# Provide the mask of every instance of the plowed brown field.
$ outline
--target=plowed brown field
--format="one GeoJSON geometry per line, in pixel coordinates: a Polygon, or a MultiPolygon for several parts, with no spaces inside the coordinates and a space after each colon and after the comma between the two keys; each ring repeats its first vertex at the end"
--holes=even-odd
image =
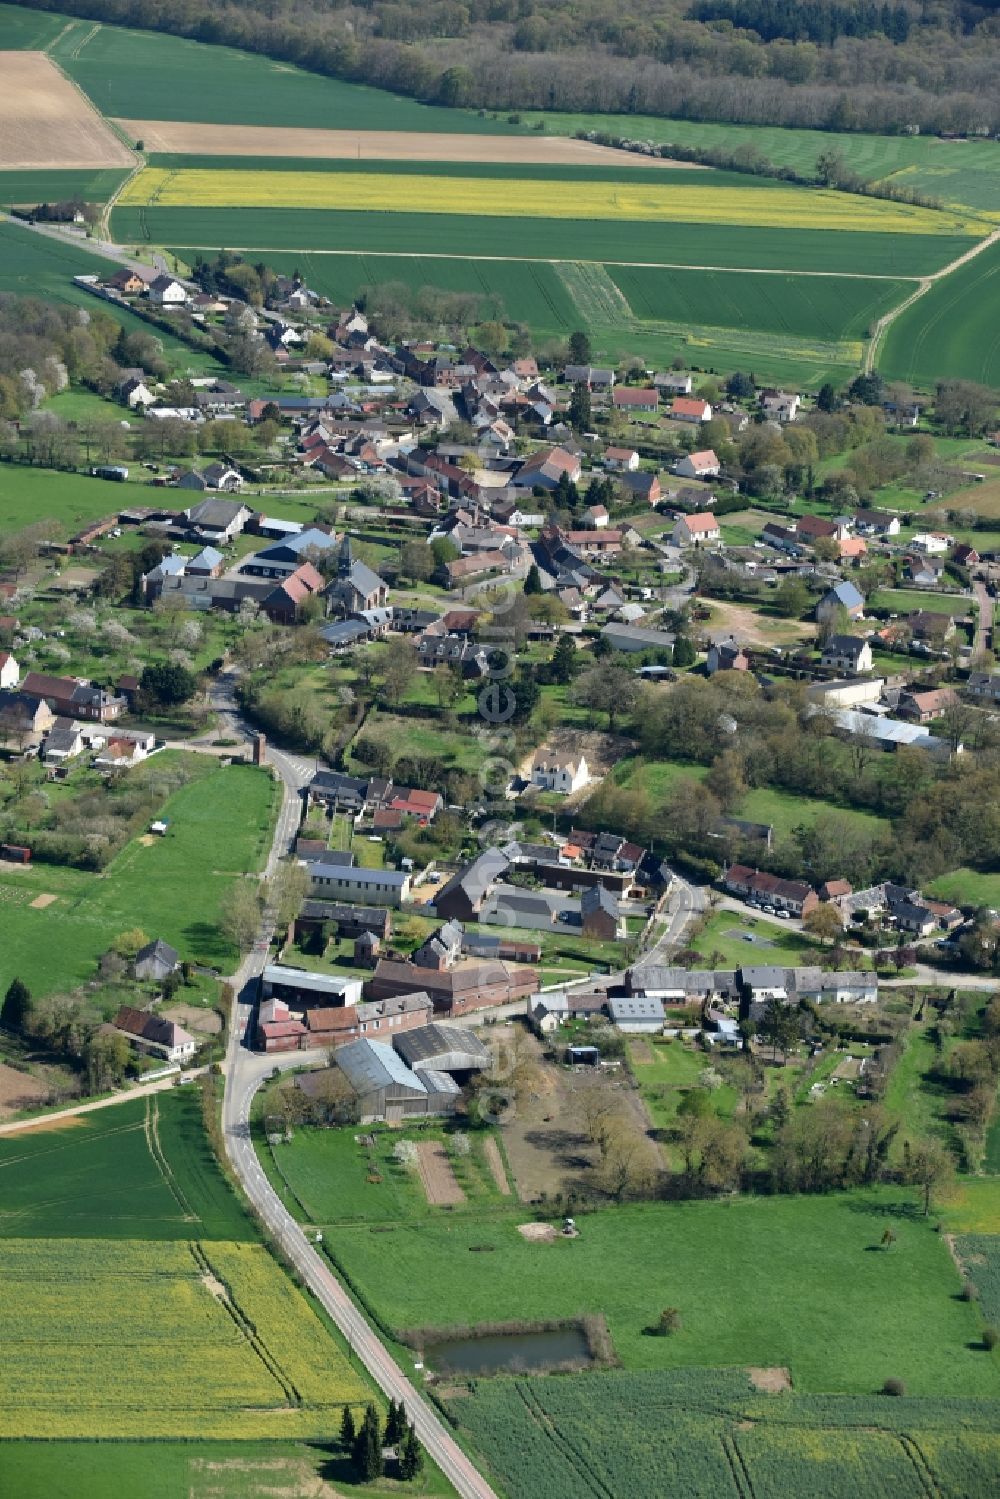
{"type": "Polygon", "coordinates": [[[131,166],[134,158],[81,93],[65,77],[46,55],[41,52],[1,51],[0,56],[0,165],[4,170],[131,166]]]}
{"type": "Polygon", "coordinates": [[[116,123],[150,152],[165,153],[273,157],[559,165],[653,167],[700,166],[623,152],[584,141],[558,137],[529,137],[370,131],[354,131],[119,119],[116,123]]]}

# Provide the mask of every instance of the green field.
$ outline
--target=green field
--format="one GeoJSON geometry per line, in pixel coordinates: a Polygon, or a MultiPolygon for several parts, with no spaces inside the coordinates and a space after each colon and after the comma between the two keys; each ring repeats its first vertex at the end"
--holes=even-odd
{"type": "Polygon", "coordinates": [[[815,963],[819,957],[819,948],[788,925],[753,916],[744,916],[730,909],[721,909],[710,917],[703,930],[689,944],[702,955],[707,966],[732,967],[746,965],[787,964],[791,965],[815,963]],[[742,933],[751,933],[757,941],[746,940],[742,933]]]}
{"type": "Polygon", "coordinates": [[[491,1473],[510,1499],[534,1499],[541,1489],[550,1499],[601,1499],[628,1494],[669,1494],[674,1499],[806,1499],[847,1499],[858,1492],[877,1499],[973,1499],[992,1491],[1000,1450],[995,1404],[986,1401],[957,1407],[947,1400],[889,1399],[873,1395],[831,1398],[787,1392],[776,1395],[753,1390],[745,1372],[696,1370],[682,1374],[611,1373],[478,1381],[473,1390],[449,1401],[452,1417],[488,1459],[491,1473]]]}
{"type": "Polygon", "coordinates": [[[174,120],[318,128],[497,133],[506,127],[477,115],[428,106],[375,89],[323,77],[249,53],[158,34],[75,21],[51,50],[51,54],[105,115],[140,120],[174,120]]]}
{"type": "Polygon", "coordinates": [[[650,268],[612,266],[609,273],[638,318],[688,324],[700,324],[759,330],[801,337],[835,340],[863,337],[874,320],[905,297],[912,288],[908,282],[867,280],[856,277],[809,277],[790,275],[761,275],[691,270],[670,272],[650,268]]]}
{"type": "MultiPolygon", "coordinates": [[[[10,1493],[20,1499],[153,1499],[285,1499],[359,1492],[367,1499],[399,1499],[401,1488],[395,1480],[377,1481],[356,1490],[350,1463],[332,1441],[179,1441],[5,1441],[2,1448],[4,1478],[10,1493]]],[[[413,1499],[454,1493],[437,1471],[428,1467],[404,1488],[413,1499]]]]}
{"type": "Polygon", "coordinates": [[[114,236],[124,242],[266,250],[312,250],[485,256],[505,260],[594,260],[620,264],[691,265],[845,273],[863,265],[865,274],[909,277],[930,273],[970,247],[973,241],[960,236],[787,230],[678,223],[630,222],[625,235],[620,224],[606,220],[553,220],[511,217],[484,219],[473,216],[385,212],[358,213],[332,209],[223,208],[117,207],[111,216],[114,236]]]}
{"type": "Polygon", "coordinates": [[[621,1361],[630,1369],[754,1364],[789,1367],[796,1390],[873,1392],[888,1377],[901,1377],[914,1394],[997,1396],[998,1371],[976,1347],[980,1318],[977,1307],[957,1300],[958,1276],[944,1243],[898,1188],[832,1197],[631,1205],[584,1216],[579,1239],[544,1245],[526,1243],[510,1215],[489,1223],[446,1218],[402,1224],[393,1232],[337,1224],[326,1235],[327,1247],[388,1324],[396,1329],[517,1318],[573,1317],[585,1312],[604,1312],[621,1361]],[[670,1304],[681,1309],[684,1329],[670,1339],[649,1338],[642,1329],[670,1304]],[[891,1255],[874,1252],[888,1220],[899,1238],[891,1255]],[[470,1253],[470,1245],[493,1244],[486,1274],[481,1253],[470,1253]]]}
{"type": "Polygon", "coordinates": [[[171,822],[169,835],[148,846],[136,838],[99,874],[40,863],[5,875],[2,886],[4,939],[0,949],[0,989],[17,974],[37,996],[93,978],[95,962],[120,932],[140,927],[151,937],[163,937],[184,956],[229,971],[237,955],[217,926],[221,900],[235,876],[261,867],[267,846],[276,791],[270,775],[251,767],[218,768],[203,759],[196,761],[197,777],[167,800],[163,813],[171,822]],[[29,904],[39,893],[55,893],[57,900],[41,910],[29,904]],[[205,850],[212,850],[207,868],[205,850]]]}
{"type": "Polygon", "coordinates": [[[877,357],[882,374],[932,387],[936,379],[965,378],[1000,387],[1000,243],[995,243],[950,275],[937,282],[891,325],[877,357]]]}
{"type": "Polygon", "coordinates": [[[69,1238],[175,1240],[257,1240],[257,1232],[217,1166],[202,1125],[200,1091],[189,1085],[145,1098],[132,1099],[31,1132],[0,1136],[0,1238],[69,1238]]]}
{"type": "Polygon", "coordinates": [[[4,50],[44,50],[63,28],[66,18],[20,7],[4,4],[0,8],[0,33],[4,50]]]}
{"type": "Polygon", "coordinates": [[[969,613],[974,600],[968,595],[947,595],[930,591],[898,589],[879,589],[870,600],[872,607],[889,610],[896,614],[907,614],[919,610],[950,615],[954,617],[963,617],[969,613]]]}
{"type": "Polygon", "coordinates": [[[934,138],[847,133],[832,136],[829,132],[766,126],[750,126],[638,116],[535,112],[525,117],[529,123],[542,118],[549,133],[573,135],[580,130],[601,131],[640,140],[733,151],[751,145],[777,166],[787,166],[804,175],[813,174],[818,155],[830,149],[832,140],[848,166],[871,181],[889,177],[949,203],[957,203],[994,214],[1000,213],[1000,144],[986,140],[948,141],[934,138]]]}
{"type": "MultiPolygon", "coordinates": [[[[0,463],[0,533],[19,529],[42,519],[50,519],[58,523],[66,538],[86,522],[116,512],[123,504],[136,502],[136,487],[80,474],[65,473],[0,463]]],[[[60,411],[58,396],[51,408],[70,418],[71,412],[60,411]]],[[[77,392],[70,393],[75,401],[77,392]]]]}
{"type": "MultiPolygon", "coordinates": [[[[127,170],[107,168],[103,169],[70,169],[54,171],[38,170],[0,170],[0,205],[6,208],[12,205],[34,206],[44,202],[53,202],[78,198],[88,202],[103,203],[114,193],[128,174],[127,170]]],[[[0,17],[0,29],[3,23],[0,17]]]]}
{"type": "Polygon", "coordinates": [[[1000,907],[1000,873],[987,873],[963,867],[935,880],[928,888],[929,893],[938,898],[951,901],[959,905],[975,907],[983,906],[1000,907]]]}

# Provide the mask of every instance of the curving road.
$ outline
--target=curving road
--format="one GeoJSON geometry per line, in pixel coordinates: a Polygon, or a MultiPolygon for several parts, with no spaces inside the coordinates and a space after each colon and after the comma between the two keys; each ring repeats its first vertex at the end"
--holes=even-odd
{"type": "MultiPolygon", "coordinates": [[[[493,1490],[450,1434],[446,1426],[395,1362],[295,1219],[290,1215],[263,1173],[251,1139],[249,1121],[253,1096],[275,1069],[325,1064],[325,1055],[309,1058],[300,1053],[265,1057],[248,1051],[243,1038],[253,1010],[246,998],[248,985],[261,971],[267,959],[273,924],[271,913],[265,910],[261,931],[250,956],[244,961],[233,983],[236,993],[226,1061],[223,1122],[226,1151],[250,1201],[301,1277],[341,1332],[349,1346],[387,1397],[402,1400],[423,1446],[463,1499],[498,1499],[493,1490]]],[[[292,845],[299,825],[300,791],[313,772],[313,764],[268,747],[267,759],[281,778],[282,802],[267,867],[269,873],[292,845]]],[[[213,704],[221,721],[236,737],[247,738],[251,732],[237,710],[232,694],[233,676],[222,676],[213,690],[213,704]]]]}

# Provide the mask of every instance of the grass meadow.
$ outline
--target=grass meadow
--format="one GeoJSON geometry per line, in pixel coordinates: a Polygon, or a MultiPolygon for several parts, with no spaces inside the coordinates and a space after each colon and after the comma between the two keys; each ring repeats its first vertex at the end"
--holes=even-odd
{"type": "Polygon", "coordinates": [[[887,1377],[902,1377],[911,1393],[996,1398],[999,1374],[978,1348],[979,1309],[958,1299],[959,1279],[944,1242],[913,1206],[913,1195],[898,1188],[828,1197],[630,1205],[585,1216],[579,1239],[545,1244],[526,1243],[512,1218],[473,1222],[444,1215],[431,1222],[403,1222],[393,1231],[337,1224],[325,1234],[328,1248],[387,1324],[396,1329],[502,1319],[569,1317],[603,1311],[623,1365],[636,1369],[745,1365],[788,1367],[796,1389],[817,1392],[875,1392],[887,1377]],[[649,1338],[642,1330],[671,1304],[681,1310],[683,1329],[671,1338],[649,1338]],[[876,1250],[887,1221],[899,1237],[890,1255],[876,1250]],[[470,1249],[492,1243],[486,1271],[482,1253],[470,1249]]]}
{"type": "MultiPolygon", "coordinates": [[[[109,514],[136,500],[138,487],[75,473],[66,473],[0,463],[0,535],[22,528],[44,518],[57,522],[66,538],[86,522],[109,514]]],[[[80,413],[61,408],[61,396],[52,401],[52,409],[71,420],[80,413]]],[[[79,393],[66,393],[76,400],[79,393]]]]}
{"type": "Polygon", "coordinates": [[[211,767],[197,758],[194,778],[167,800],[162,814],[170,820],[170,834],[147,846],[136,838],[99,874],[41,863],[6,873],[0,887],[4,939],[0,949],[0,990],[18,975],[36,997],[93,978],[96,961],[119,933],[138,927],[171,943],[184,956],[229,972],[237,953],[218,928],[220,904],[233,879],[261,867],[269,837],[276,795],[271,775],[249,766],[211,767]],[[42,909],[30,904],[41,893],[56,894],[56,900],[42,909]]]}
{"type": "Polygon", "coordinates": [[[1000,243],[994,244],[959,269],[934,284],[891,325],[878,355],[878,367],[886,377],[901,379],[932,387],[936,379],[964,378],[995,386],[1000,385],[1000,243]]]}
{"type": "Polygon", "coordinates": [[[184,1087],[132,1100],[63,1121],[43,1122],[39,1129],[0,1136],[0,1239],[47,1238],[177,1240],[257,1240],[256,1229],[218,1167],[202,1125],[200,1092],[194,1087],[184,1087]]]}

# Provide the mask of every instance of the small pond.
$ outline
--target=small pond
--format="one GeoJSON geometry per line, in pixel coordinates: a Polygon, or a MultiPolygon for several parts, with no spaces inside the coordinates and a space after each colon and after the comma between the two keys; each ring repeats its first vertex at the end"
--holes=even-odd
{"type": "Polygon", "coordinates": [[[487,1375],[497,1373],[542,1373],[569,1363],[580,1366],[593,1362],[589,1344],[583,1329],[577,1326],[568,1326],[554,1330],[490,1335],[441,1341],[424,1347],[425,1364],[437,1373],[469,1375],[487,1375]]]}

